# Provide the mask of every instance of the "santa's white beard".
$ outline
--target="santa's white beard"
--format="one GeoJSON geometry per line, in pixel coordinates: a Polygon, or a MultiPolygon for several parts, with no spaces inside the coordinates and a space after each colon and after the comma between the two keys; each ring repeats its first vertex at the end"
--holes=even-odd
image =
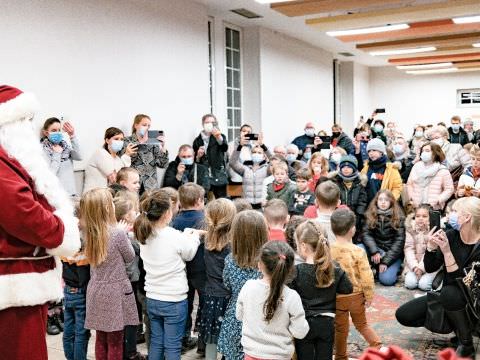
{"type": "Polygon", "coordinates": [[[31,120],[24,120],[15,122],[8,123],[0,127],[0,144],[10,156],[17,160],[33,179],[36,192],[45,196],[50,205],[58,210],[60,209],[69,211],[73,211],[73,206],[66,192],[62,187],[58,178],[50,169],[44,156],[42,147],[38,137],[34,132],[31,120]]]}

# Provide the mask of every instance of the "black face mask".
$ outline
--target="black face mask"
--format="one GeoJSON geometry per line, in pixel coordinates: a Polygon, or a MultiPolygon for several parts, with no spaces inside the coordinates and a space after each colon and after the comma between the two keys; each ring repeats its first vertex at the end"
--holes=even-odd
{"type": "Polygon", "coordinates": [[[335,138],[339,137],[341,133],[339,132],[332,132],[332,137],[335,138]]]}

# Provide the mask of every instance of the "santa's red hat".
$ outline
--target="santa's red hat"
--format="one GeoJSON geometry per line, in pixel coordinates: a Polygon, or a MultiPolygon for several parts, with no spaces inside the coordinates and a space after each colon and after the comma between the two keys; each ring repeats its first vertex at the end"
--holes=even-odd
{"type": "Polygon", "coordinates": [[[31,93],[25,93],[18,89],[7,85],[0,85],[0,126],[12,122],[32,118],[38,108],[38,103],[35,96],[31,93]]]}

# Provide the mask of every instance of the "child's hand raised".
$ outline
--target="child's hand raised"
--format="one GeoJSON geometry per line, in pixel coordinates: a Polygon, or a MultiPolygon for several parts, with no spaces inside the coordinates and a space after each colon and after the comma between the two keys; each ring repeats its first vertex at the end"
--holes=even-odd
{"type": "Polygon", "coordinates": [[[118,227],[123,230],[127,233],[132,230],[132,226],[129,224],[124,220],[120,220],[118,223],[118,227]]]}

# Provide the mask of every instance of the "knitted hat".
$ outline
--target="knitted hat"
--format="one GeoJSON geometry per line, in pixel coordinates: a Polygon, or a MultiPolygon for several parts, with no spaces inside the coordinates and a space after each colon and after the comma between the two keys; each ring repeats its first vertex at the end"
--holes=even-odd
{"type": "Polygon", "coordinates": [[[354,156],[350,155],[346,155],[342,156],[339,163],[339,167],[340,169],[344,167],[345,166],[347,166],[353,169],[353,170],[357,170],[358,166],[358,162],[356,158],[354,156]]]}
{"type": "Polygon", "coordinates": [[[33,116],[37,109],[38,105],[37,101],[34,95],[30,93],[24,93],[19,89],[6,85],[0,85],[0,126],[9,123],[33,117],[33,116]]]}
{"type": "Polygon", "coordinates": [[[386,154],[386,148],[385,144],[381,139],[377,138],[374,138],[370,140],[367,145],[367,152],[371,150],[376,150],[382,153],[382,154],[386,154]]]}

